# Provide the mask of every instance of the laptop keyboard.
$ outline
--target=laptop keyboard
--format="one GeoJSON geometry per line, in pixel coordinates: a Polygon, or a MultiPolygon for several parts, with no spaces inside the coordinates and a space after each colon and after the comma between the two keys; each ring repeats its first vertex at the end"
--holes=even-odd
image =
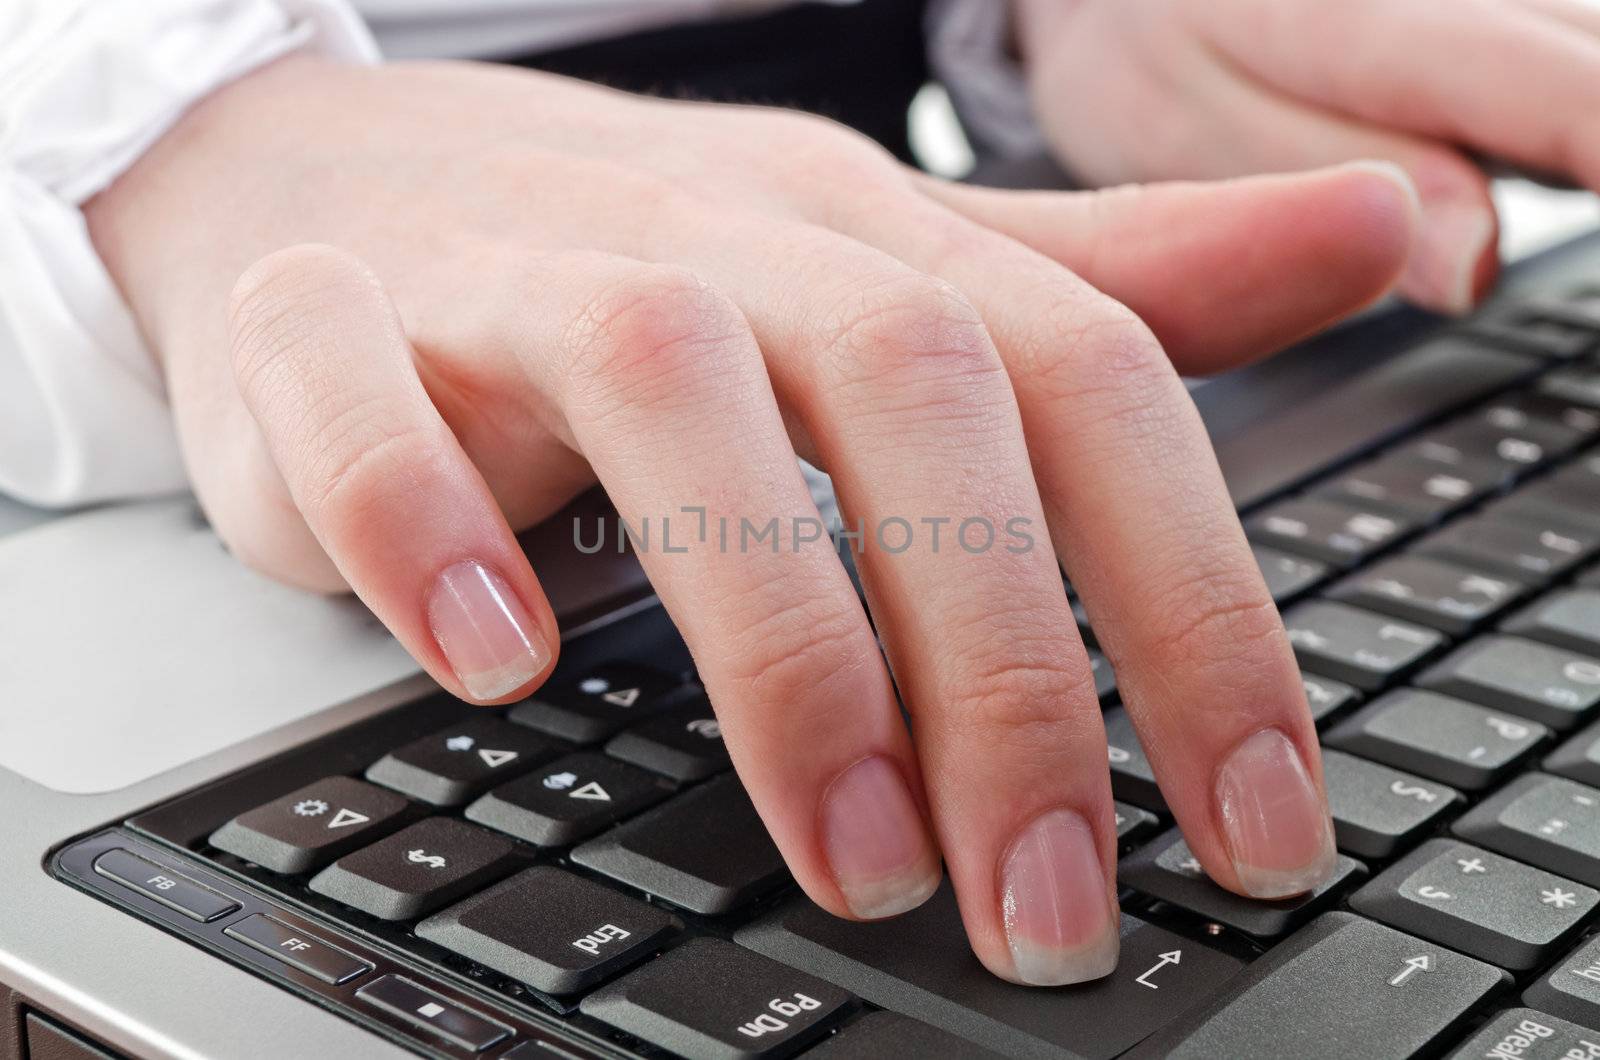
{"type": "Polygon", "coordinates": [[[1093,650],[1106,719],[1121,857],[1123,959],[1113,976],[1081,987],[1032,991],[994,979],[971,957],[948,883],[923,907],[886,923],[852,924],[828,916],[800,896],[731,767],[718,725],[683,649],[659,609],[638,614],[569,645],[557,677],[526,703],[478,712],[438,696],[336,735],[82,841],[59,856],[59,872],[174,928],[206,924],[206,945],[238,960],[218,934],[256,953],[254,965],[419,1052],[448,1056],[832,1057],[963,1056],[1600,1056],[1600,913],[1600,316],[1576,299],[1503,309],[1457,333],[1466,340],[1549,359],[1547,371],[1247,512],[1244,525],[1290,636],[1325,747],[1325,773],[1340,855],[1334,877],[1312,894],[1273,904],[1242,899],[1209,883],[1175,827],[1117,694],[1112,668],[1093,650]]]}

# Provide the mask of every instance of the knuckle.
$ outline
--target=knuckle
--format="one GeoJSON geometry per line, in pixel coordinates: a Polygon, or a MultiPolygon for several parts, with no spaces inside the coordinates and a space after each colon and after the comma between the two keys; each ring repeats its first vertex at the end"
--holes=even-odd
{"type": "Polygon", "coordinates": [[[1162,347],[1147,325],[1134,312],[1109,299],[1065,296],[1051,299],[1019,341],[1020,368],[1034,386],[1043,387],[1048,398],[1070,402],[1101,401],[1120,413],[1132,405],[1150,404],[1156,394],[1170,387],[1174,373],[1162,347]]]}
{"type": "Polygon", "coordinates": [[[302,446],[296,499],[302,510],[323,528],[324,536],[361,532],[375,521],[392,519],[395,498],[418,495],[429,484],[451,474],[435,433],[422,426],[386,427],[367,404],[355,404],[307,434],[302,446]]]}
{"type": "Polygon", "coordinates": [[[317,244],[303,244],[280,250],[255,262],[237,279],[226,302],[235,374],[247,397],[271,377],[275,366],[306,342],[317,340],[327,317],[349,301],[352,292],[375,290],[376,280],[360,261],[338,248],[317,244]]]}
{"type": "Polygon", "coordinates": [[[1075,720],[1079,715],[1098,716],[1093,680],[1086,658],[1079,666],[1063,653],[1031,652],[1003,649],[966,668],[950,689],[951,702],[964,720],[967,728],[984,740],[1032,752],[1074,743],[1082,727],[1075,720]]]}
{"type": "Polygon", "coordinates": [[[806,720],[791,716],[810,707],[823,712],[838,708],[855,709],[860,699],[850,691],[872,673],[870,664],[877,650],[859,614],[816,595],[783,591],[763,591],[761,595],[770,601],[755,606],[730,656],[730,677],[755,702],[782,704],[790,725],[806,720]]]}
{"type": "Polygon", "coordinates": [[[731,301],[687,271],[669,267],[634,270],[608,284],[588,302],[572,326],[567,346],[573,359],[567,375],[574,389],[574,398],[586,403],[629,404],[670,387],[699,386],[726,365],[729,351],[749,330],[737,308],[731,301]]]}
{"type": "Polygon", "coordinates": [[[832,307],[819,330],[820,346],[828,369],[840,384],[878,386],[903,382],[920,383],[944,381],[958,386],[1004,379],[1004,369],[979,313],[956,288],[934,277],[901,271],[856,288],[832,307]]]}
{"type": "Polygon", "coordinates": [[[1197,579],[1178,593],[1167,594],[1168,605],[1152,628],[1144,644],[1148,664],[1168,673],[1203,672],[1235,674],[1234,684],[1247,679],[1249,674],[1262,670],[1259,660],[1273,660],[1290,650],[1279,613],[1262,586],[1254,584],[1252,579],[1215,576],[1197,579]]]}

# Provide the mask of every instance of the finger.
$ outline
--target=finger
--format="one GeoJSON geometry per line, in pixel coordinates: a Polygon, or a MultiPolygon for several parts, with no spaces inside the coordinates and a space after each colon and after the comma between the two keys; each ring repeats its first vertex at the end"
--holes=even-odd
{"type": "Polygon", "coordinates": [[[1077,273],[1089,284],[1130,308],[1154,330],[1181,373],[1198,374],[1234,367],[1320,329],[1383,296],[1398,279],[1409,257],[1418,206],[1416,192],[1405,172],[1392,164],[1359,162],[1314,173],[1252,177],[1214,183],[1129,186],[1091,193],[1014,192],[924,180],[926,193],[974,221],[1028,245],[1077,273]]]}
{"type": "Polygon", "coordinates": [[[1273,0],[1247,0],[1237,9],[1242,18],[1213,18],[1203,22],[1213,41],[1240,69],[1309,103],[1431,138],[1461,144],[1528,166],[1569,174],[1592,186],[1600,186],[1600,114],[1595,107],[1595,84],[1600,72],[1600,41],[1519,3],[1479,0],[1442,4],[1429,0],[1351,0],[1335,5],[1286,5],[1273,0]]]}
{"type": "Polygon", "coordinates": [[[1257,171],[1311,168],[1357,159],[1379,159],[1396,163],[1409,174],[1422,202],[1421,222],[1399,287],[1403,294],[1429,309],[1456,314],[1469,311],[1490,288],[1498,271],[1498,228],[1487,175],[1452,147],[1336,115],[1268,91],[1229,72],[1206,86],[1208,112],[1224,163],[1210,163],[1232,175],[1257,171]]]}
{"type": "Polygon", "coordinates": [[[939,856],[925,820],[921,779],[875,636],[821,524],[787,437],[757,345],[737,307],[682,270],[597,254],[566,254],[526,263],[508,325],[518,359],[505,375],[554,398],[573,443],[586,456],[623,518],[644,537],[639,558],[697,661],[739,775],[794,875],[813,900],[841,916],[889,917],[922,903],[940,882],[939,856]]]}
{"type": "Polygon", "coordinates": [[[1600,38],[1600,7],[1589,0],[1516,0],[1521,6],[1566,25],[1600,38]]]}
{"type": "Polygon", "coordinates": [[[240,391],[300,513],[345,580],[437,681],[460,696],[481,702],[502,702],[522,694],[549,672],[559,644],[554,616],[525,557],[481,478],[435,410],[417,376],[397,316],[374,276],[357,260],[331,247],[307,245],[276,252],[249,268],[236,284],[229,307],[232,355],[240,391]]]}
{"type": "Polygon", "coordinates": [[[1427,307],[1449,313],[1465,313],[1484,295],[1497,273],[1496,218],[1485,173],[1455,149],[1427,139],[1344,117],[1265,89],[1227,67],[1195,83],[1194,100],[1202,127],[1195,136],[1209,147],[1194,152],[1188,176],[1223,177],[1259,172],[1314,168],[1360,159],[1386,160],[1400,165],[1410,176],[1422,202],[1420,223],[1400,289],[1405,295],[1427,307]]]}
{"type": "Polygon", "coordinates": [[[1135,317],[1044,257],[930,203],[912,202],[893,212],[884,202],[849,214],[849,230],[961,286],[985,315],[1015,386],[1055,546],[1093,618],[1097,635],[1117,671],[1120,691],[1168,801],[1194,853],[1217,883],[1253,897],[1279,898],[1309,890],[1329,875],[1335,858],[1316,741],[1299,674],[1282,625],[1243,535],[1197,412],[1159,344],[1135,317]]]}
{"type": "Polygon", "coordinates": [[[1022,983],[1055,985],[1095,978],[1110,972],[1118,952],[1114,833],[1104,735],[1090,668],[1070,612],[1054,557],[1043,543],[1043,518],[1010,385],[980,318],[953,289],[877,251],[819,228],[730,214],[654,227],[652,254],[672,248],[740,303],[764,349],[776,391],[831,473],[851,527],[866,536],[856,558],[908,710],[937,831],[974,951],[994,973],[1022,983]]]}

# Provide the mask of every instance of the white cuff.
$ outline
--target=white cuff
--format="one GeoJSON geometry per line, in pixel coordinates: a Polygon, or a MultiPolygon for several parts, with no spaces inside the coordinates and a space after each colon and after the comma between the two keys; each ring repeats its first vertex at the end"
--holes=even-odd
{"type": "Polygon", "coordinates": [[[181,490],[186,483],[157,367],[89,238],[79,204],[114,181],[196,101],[222,85],[294,49],[309,46],[351,61],[376,61],[376,48],[345,0],[8,0],[0,12],[0,86],[0,491],[31,503],[56,506],[181,490]]]}
{"type": "Polygon", "coordinates": [[[931,0],[925,17],[929,59],[933,73],[947,89],[969,137],[989,151],[1007,159],[1045,154],[1048,147],[1035,118],[1023,68],[1011,54],[1008,44],[1013,24],[1012,0],[931,0]]]}

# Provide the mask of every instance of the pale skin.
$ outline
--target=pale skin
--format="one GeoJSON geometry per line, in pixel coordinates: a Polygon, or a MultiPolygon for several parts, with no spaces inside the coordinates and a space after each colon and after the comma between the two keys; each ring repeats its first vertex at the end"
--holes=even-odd
{"type": "Polygon", "coordinates": [[[648,552],[643,563],[695,656],[738,771],[801,887],[838,916],[874,919],[916,906],[948,870],[975,954],[998,976],[1039,985],[1104,976],[1116,962],[1114,829],[1099,706],[1057,562],[1081,592],[1177,822],[1212,879],[1239,893],[1278,898],[1315,886],[1334,859],[1314,733],[1292,655],[1180,376],[1240,364],[1350,313],[1412,274],[1420,215],[1413,184],[1393,165],[1354,163],[1289,175],[1072,194],[986,192],[931,181],[839,126],[782,111],[650,101],[543,75],[469,64],[403,64],[368,71],[292,56],[212,95],[87,209],[92,235],[162,362],[192,481],[212,523],[240,560],[309,590],[357,593],[441,685],[472,703],[511,703],[536,689],[554,665],[560,631],[514,535],[598,481],[630,521],[703,505],[713,519],[815,517],[795,455],[828,468],[851,521],[941,516],[1030,521],[1037,548],[867,550],[859,562],[888,660],[827,542],[792,550],[648,552]],[[890,666],[916,731],[901,725],[890,666]]]}

